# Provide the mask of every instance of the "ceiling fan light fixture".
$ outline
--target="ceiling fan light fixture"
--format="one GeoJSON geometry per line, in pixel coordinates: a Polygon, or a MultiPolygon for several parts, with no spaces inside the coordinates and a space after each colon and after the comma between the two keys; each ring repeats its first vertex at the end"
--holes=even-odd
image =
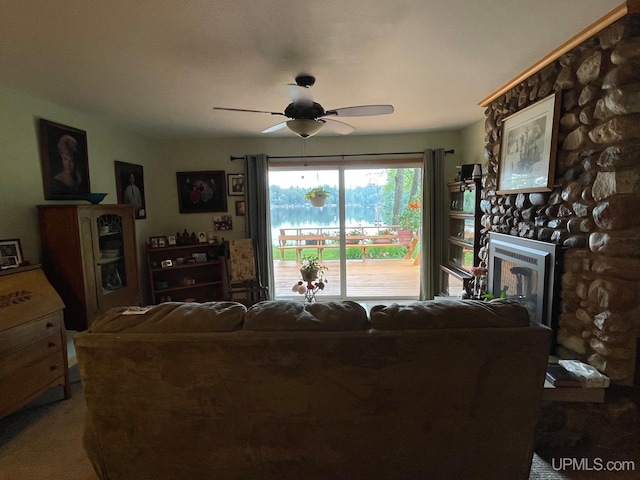
{"type": "Polygon", "coordinates": [[[292,131],[299,136],[303,138],[307,138],[312,136],[318,133],[323,127],[325,122],[321,120],[305,119],[294,119],[286,122],[288,128],[292,131]]]}

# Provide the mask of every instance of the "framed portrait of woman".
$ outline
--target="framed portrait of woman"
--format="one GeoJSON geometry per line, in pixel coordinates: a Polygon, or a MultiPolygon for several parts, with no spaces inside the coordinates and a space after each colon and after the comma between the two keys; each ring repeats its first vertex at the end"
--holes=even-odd
{"type": "Polygon", "coordinates": [[[85,199],[90,190],[88,156],[87,147],[87,134],[82,130],[43,119],[40,119],[40,149],[42,166],[45,200],[78,200],[85,199]]]}

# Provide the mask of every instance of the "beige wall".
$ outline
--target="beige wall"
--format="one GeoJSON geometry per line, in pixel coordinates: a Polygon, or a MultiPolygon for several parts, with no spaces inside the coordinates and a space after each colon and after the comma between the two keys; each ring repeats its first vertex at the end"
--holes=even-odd
{"type": "Polygon", "coordinates": [[[464,163],[471,164],[481,163],[484,167],[487,161],[484,156],[485,140],[485,133],[484,118],[468,126],[461,131],[462,152],[464,156],[464,163]]]}
{"type": "MultiPolygon", "coordinates": [[[[163,139],[147,137],[121,128],[112,121],[49,102],[0,86],[0,164],[2,168],[0,179],[0,239],[20,238],[25,258],[32,263],[41,262],[36,205],[57,202],[44,200],[39,144],[38,119],[42,118],[87,131],[91,191],[109,193],[103,203],[117,203],[114,167],[115,160],[143,165],[147,218],[136,222],[142,278],[146,279],[143,254],[143,242],[151,235],[170,235],[178,231],[211,231],[214,213],[179,214],[175,171],[224,170],[228,173],[242,173],[243,161],[230,162],[229,156],[262,153],[272,156],[352,154],[417,151],[433,148],[455,149],[455,154],[446,156],[446,183],[455,177],[455,165],[471,162],[471,152],[482,151],[482,137],[477,147],[473,143],[475,130],[431,132],[395,135],[328,137],[319,136],[304,140],[294,137],[223,138],[199,139],[163,139]]],[[[244,218],[235,217],[235,202],[239,197],[228,197],[228,210],[234,217],[234,231],[224,233],[227,238],[244,237],[244,218]]]]}
{"type": "MultiPolygon", "coordinates": [[[[87,131],[91,191],[109,193],[103,203],[117,203],[114,168],[114,160],[144,165],[146,171],[147,166],[158,157],[159,149],[157,142],[121,129],[111,122],[4,88],[0,86],[0,154],[0,239],[20,238],[25,258],[33,264],[41,261],[36,205],[56,202],[44,200],[44,196],[39,146],[38,119],[42,118],[87,131]]],[[[138,234],[144,234],[144,221],[137,221],[138,234]]]]}

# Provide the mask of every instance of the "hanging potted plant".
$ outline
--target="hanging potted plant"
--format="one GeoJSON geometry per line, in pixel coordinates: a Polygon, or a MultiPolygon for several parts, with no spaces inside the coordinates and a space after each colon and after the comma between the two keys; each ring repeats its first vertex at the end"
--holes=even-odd
{"type": "Polygon", "coordinates": [[[322,187],[316,187],[311,190],[307,192],[304,196],[305,199],[310,201],[314,207],[320,207],[324,206],[326,199],[329,195],[328,191],[322,187]]]}

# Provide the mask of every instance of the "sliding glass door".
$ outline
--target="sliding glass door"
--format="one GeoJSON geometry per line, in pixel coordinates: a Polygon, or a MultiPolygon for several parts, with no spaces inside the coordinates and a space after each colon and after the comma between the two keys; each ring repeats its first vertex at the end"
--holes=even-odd
{"type": "Polygon", "coordinates": [[[317,293],[317,299],[351,299],[355,300],[380,299],[417,299],[420,291],[420,261],[419,254],[422,169],[418,162],[410,162],[361,166],[360,164],[316,165],[307,166],[293,165],[270,167],[269,180],[276,298],[302,298],[294,287],[301,279],[299,269],[304,258],[317,257],[327,269],[325,273],[325,288],[317,293]],[[320,189],[328,192],[328,197],[321,201],[320,189]]]}

